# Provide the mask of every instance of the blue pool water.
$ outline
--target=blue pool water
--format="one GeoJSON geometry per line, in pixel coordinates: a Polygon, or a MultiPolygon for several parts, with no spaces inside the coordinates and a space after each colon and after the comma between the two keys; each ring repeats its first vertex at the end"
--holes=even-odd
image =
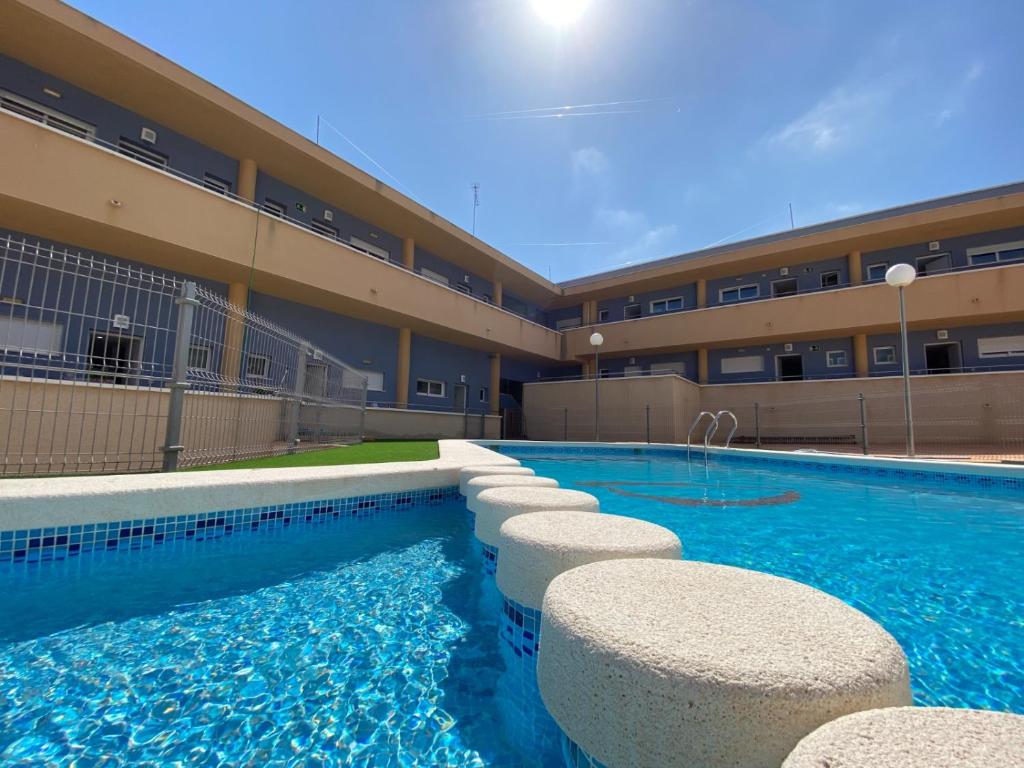
{"type": "Polygon", "coordinates": [[[602,511],[637,517],[668,527],[682,538],[685,558],[741,566],[792,578],[837,596],[876,619],[894,635],[909,656],[915,700],[920,704],[994,709],[1024,713],[1024,494],[1018,489],[991,489],[818,472],[799,472],[767,464],[712,463],[706,475],[702,459],[690,464],[678,456],[547,455],[508,448],[503,451],[564,486],[594,493],[600,500],[602,511]]]}
{"type": "Polygon", "coordinates": [[[497,640],[501,602],[491,580],[482,579],[482,559],[460,500],[367,518],[249,532],[205,542],[181,541],[142,551],[101,553],[55,562],[0,568],[0,765],[199,765],[514,766],[557,764],[557,754],[539,752],[523,739],[523,728],[536,714],[503,705],[503,692],[515,687],[515,671],[504,664],[497,640]]]}

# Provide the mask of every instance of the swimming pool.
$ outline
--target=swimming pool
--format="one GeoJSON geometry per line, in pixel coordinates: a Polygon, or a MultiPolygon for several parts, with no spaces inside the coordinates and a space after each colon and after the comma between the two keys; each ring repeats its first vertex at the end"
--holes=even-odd
{"type": "Polygon", "coordinates": [[[567,452],[510,446],[500,450],[566,487],[588,491],[599,497],[602,511],[641,518],[671,528],[683,540],[684,558],[740,566],[792,578],[839,597],[876,619],[896,637],[908,655],[917,704],[1024,712],[1024,491],[1010,483],[986,485],[835,472],[824,469],[795,469],[774,462],[740,463],[712,458],[707,474],[698,455],[689,465],[684,454],[567,452]]]}
{"type": "Polygon", "coordinates": [[[516,686],[515,669],[504,665],[497,637],[501,601],[491,579],[482,578],[482,553],[472,534],[464,503],[448,494],[446,501],[379,515],[243,532],[206,541],[178,540],[148,549],[97,552],[57,561],[8,565],[0,570],[0,763],[136,765],[210,765],[505,766],[557,764],[558,755],[538,753],[522,736],[537,713],[505,704],[516,686]]]}

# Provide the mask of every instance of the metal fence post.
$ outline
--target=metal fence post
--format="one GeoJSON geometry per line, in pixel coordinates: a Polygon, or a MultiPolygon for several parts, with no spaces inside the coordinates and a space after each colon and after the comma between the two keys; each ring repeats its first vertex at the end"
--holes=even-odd
{"type": "Polygon", "coordinates": [[[567,407],[563,409],[563,441],[567,441],[568,410],[567,407]]]}
{"type": "Polygon", "coordinates": [[[866,404],[864,395],[861,392],[858,396],[859,404],[862,451],[864,455],[868,455],[869,451],[868,432],[866,414],[866,404]]]}
{"type": "Polygon", "coordinates": [[[174,355],[171,380],[168,384],[170,395],[163,450],[163,471],[174,471],[178,468],[179,455],[184,448],[181,444],[181,436],[183,417],[183,410],[185,391],[190,387],[187,376],[192,328],[195,308],[198,303],[196,296],[196,283],[187,282],[182,285],[180,298],[176,299],[179,309],[175,340],[174,355]]]}
{"type": "Polygon", "coordinates": [[[646,404],[645,408],[646,416],[646,441],[648,444],[651,442],[650,427],[650,404],[646,404]]]}
{"type": "Polygon", "coordinates": [[[295,383],[292,397],[288,405],[288,420],[286,430],[286,445],[288,453],[295,453],[298,442],[298,429],[302,400],[305,393],[306,373],[309,349],[304,345],[300,345],[297,352],[295,383]]]}
{"type": "Polygon", "coordinates": [[[759,402],[754,402],[754,417],[755,439],[755,448],[760,448],[761,446],[760,432],[759,415],[759,402]]]}

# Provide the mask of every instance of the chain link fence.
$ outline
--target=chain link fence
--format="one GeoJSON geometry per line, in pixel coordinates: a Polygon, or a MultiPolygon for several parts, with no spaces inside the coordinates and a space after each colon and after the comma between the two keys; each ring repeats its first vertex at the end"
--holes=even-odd
{"type": "Polygon", "coordinates": [[[178,277],[4,235],[0,240],[0,476],[167,470],[360,441],[363,435],[367,381],[361,373],[270,321],[234,306],[210,289],[178,277]]]}
{"type": "MultiPolygon", "coordinates": [[[[595,408],[592,382],[558,383],[557,398],[548,397],[548,404],[531,404],[527,397],[525,435],[532,440],[687,443],[688,433],[694,445],[702,445],[712,420],[706,417],[694,427],[694,420],[700,412],[732,411],[739,423],[730,445],[775,450],[810,450],[884,456],[906,456],[908,451],[902,379],[898,377],[823,383],[791,383],[699,386],[679,378],[674,389],[642,390],[640,380],[623,381],[621,386],[633,385],[626,395],[616,393],[613,382],[601,381],[600,407],[595,408]],[[551,398],[565,405],[551,405],[551,398]]],[[[978,461],[1024,462],[1024,371],[911,377],[911,396],[915,454],[920,457],[978,461]]],[[[711,443],[720,446],[733,425],[725,416],[711,443]]]]}

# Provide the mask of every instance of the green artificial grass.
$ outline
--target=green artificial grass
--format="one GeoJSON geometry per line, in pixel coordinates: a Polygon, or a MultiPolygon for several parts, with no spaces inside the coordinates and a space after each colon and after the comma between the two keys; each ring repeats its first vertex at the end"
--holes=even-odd
{"type": "Polygon", "coordinates": [[[423,461],[439,458],[437,441],[378,441],[349,446],[308,451],[278,456],[245,460],[213,465],[193,467],[188,471],[298,467],[377,463],[407,461],[423,461]]]}

